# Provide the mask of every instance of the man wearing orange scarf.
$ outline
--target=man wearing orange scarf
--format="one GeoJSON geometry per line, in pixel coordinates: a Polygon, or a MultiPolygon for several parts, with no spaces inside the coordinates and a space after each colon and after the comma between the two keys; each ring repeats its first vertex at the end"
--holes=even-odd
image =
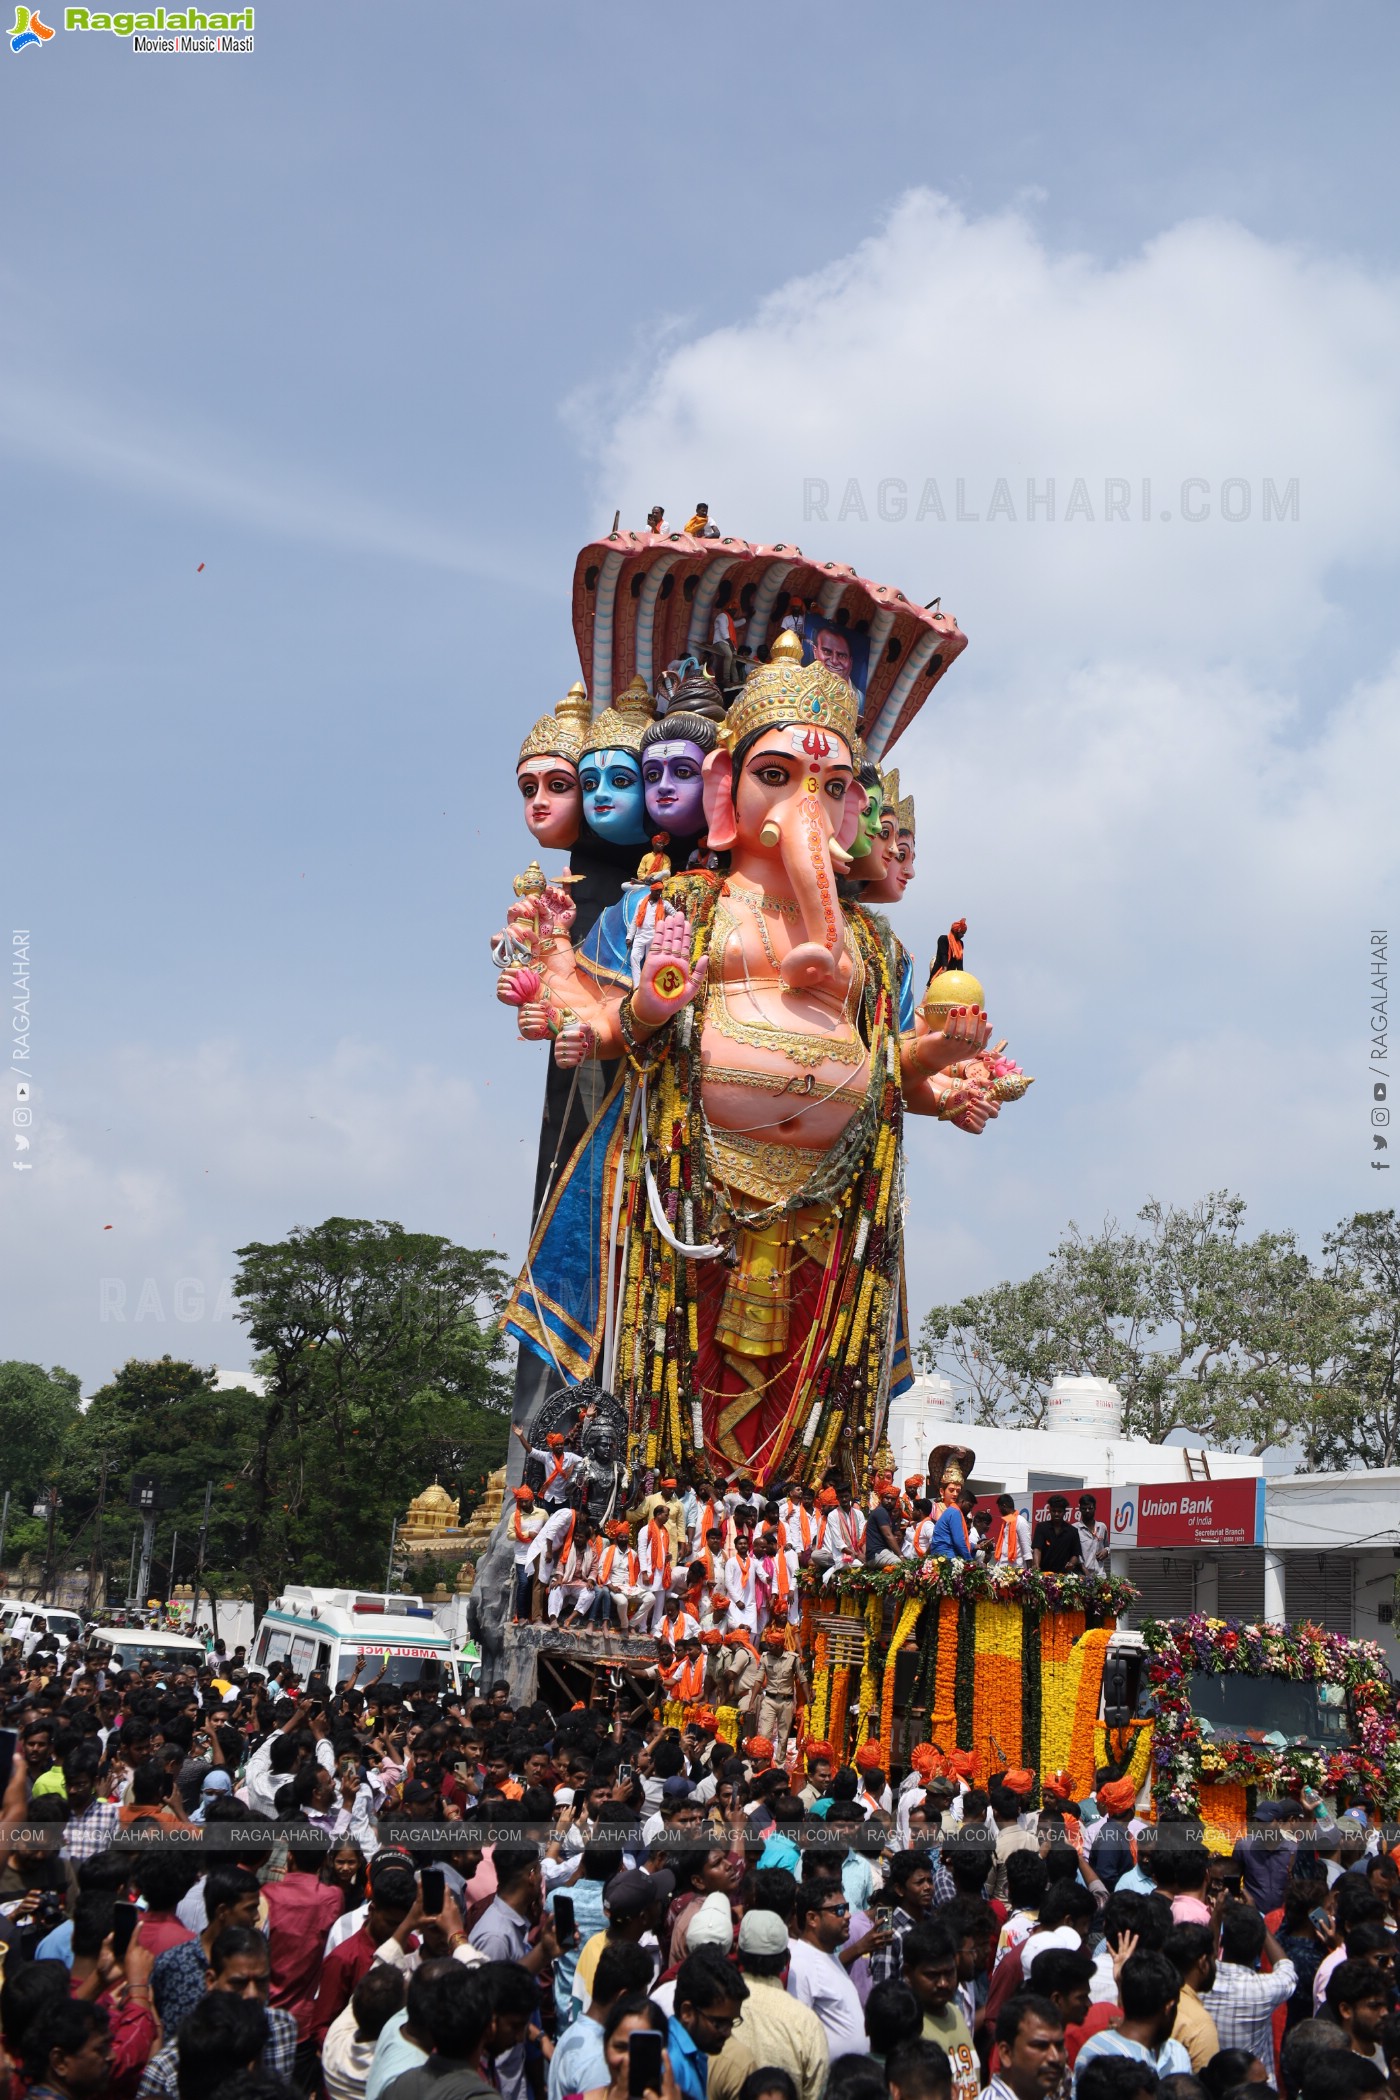
{"type": "Polygon", "coordinates": [[[1011,1495],[1004,1493],[997,1497],[997,1518],[992,1527],[990,1561],[993,1566],[1028,1566],[1031,1558],[1031,1536],[1029,1519],[1017,1512],[1015,1500],[1011,1495]]]}
{"type": "Polygon", "coordinates": [[[797,1553],[800,1565],[807,1565],[820,1540],[822,1518],[817,1506],[815,1491],[809,1486],[804,1485],[779,1504],[789,1546],[797,1553]]]}
{"type": "Polygon", "coordinates": [[[640,1557],[642,1576],[651,1593],[650,1615],[639,1622],[635,1630],[646,1630],[647,1625],[658,1626],[664,1617],[672,1575],[671,1537],[668,1527],[669,1505],[663,1500],[656,1505],[638,1535],[637,1548],[640,1557]]]}
{"type": "Polygon", "coordinates": [[[549,1433],[545,1440],[545,1448],[533,1447],[526,1436],[517,1426],[512,1430],[530,1458],[543,1466],[545,1476],[540,1498],[548,1510],[567,1506],[574,1477],[586,1468],[586,1462],[582,1455],[566,1448],[566,1438],[560,1433],[549,1433]]]}
{"type": "Polygon", "coordinates": [[[919,1498],[914,1502],[912,1521],[905,1533],[904,1542],[905,1557],[920,1560],[926,1559],[931,1552],[935,1522],[932,1505],[927,1498],[919,1498]]]}
{"type": "Polygon", "coordinates": [[[799,1616],[798,1557],[781,1522],[775,1519],[771,1524],[767,1520],[756,1542],[755,1551],[761,1573],[760,1628],[770,1621],[780,1627],[796,1622],[799,1616]]]}
{"type": "Polygon", "coordinates": [[[725,1562],[725,1586],[731,1602],[730,1626],[742,1625],[752,1636],[758,1629],[759,1564],[752,1552],[749,1535],[741,1530],[736,1537],[734,1551],[725,1562]]]}
{"type": "Polygon", "coordinates": [[[863,1564],[865,1524],[862,1514],[854,1505],[850,1483],[843,1481],[834,1488],[823,1488],[817,1502],[824,1512],[821,1542],[813,1555],[813,1563],[834,1570],[863,1564]]]}
{"type": "Polygon", "coordinates": [[[514,1576],[514,1616],[517,1621],[529,1618],[532,1572],[527,1563],[529,1547],[546,1522],[546,1513],[536,1505],[532,1491],[522,1485],[512,1491],[515,1504],[512,1525],[514,1576]]]}
{"type": "Polygon", "coordinates": [[[781,1763],[785,1758],[799,1688],[806,1699],[806,1687],[794,1638],[783,1624],[772,1623],[762,1635],[762,1660],[761,1693],[757,1713],[757,1733],[773,1742],[775,1759],[781,1763]]]}
{"type": "Polygon", "coordinates": [[[634,1618],[639,1631],[650,1618],[653,1597],[650,1587],[643,1579],[639,1553],[629,1546],[630,1531],[625,1519],[615,1519],[606,1526],[607,1543],[600,1554],[599,1581],[610,1592],[613,1612],[622,1631],[633,1630],[634,1618]]]}

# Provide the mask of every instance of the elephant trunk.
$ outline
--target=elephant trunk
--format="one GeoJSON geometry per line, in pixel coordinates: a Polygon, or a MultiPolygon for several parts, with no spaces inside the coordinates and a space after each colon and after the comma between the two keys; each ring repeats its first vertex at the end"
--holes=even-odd
{"type": "Polygon", "coordinates": [[[819,990],[840,993],[838,965],[844,943],[844,924],[837,897],[830,841],[817,794],[805,793],[783,811],[779,828],[783,864],[798,905],[805,938],[788,952],[779,970],[783,982],[792,989],[819,990]]]}

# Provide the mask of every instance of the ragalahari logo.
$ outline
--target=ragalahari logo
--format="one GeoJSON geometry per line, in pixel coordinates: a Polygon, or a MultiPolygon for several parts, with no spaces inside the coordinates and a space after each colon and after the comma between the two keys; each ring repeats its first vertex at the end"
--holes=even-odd
{"type": "Polygon", "coordinates": [[[36,47],[49,41],[54,36],[54,30],[42,22],[37,11],[23,5],[17,5],[14,25],[10,38],[10,47],[13,53],[19,53],[32,46],[36,47]]]}

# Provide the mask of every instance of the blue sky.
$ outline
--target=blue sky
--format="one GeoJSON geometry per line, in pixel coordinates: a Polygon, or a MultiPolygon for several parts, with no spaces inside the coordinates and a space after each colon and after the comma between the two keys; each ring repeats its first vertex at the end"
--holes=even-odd
{"type": "Polygon", "coordinates": [[[0,58],[6,209],[0,274],[7,916],[33,938],[34,1171],[3,1184],[4,1353],[70,1365],[92,1386],[129,1353],[247,1361],[219,1293],[235,1246],[335,1212],[390,1216],[519,1258],[540,1073],[494,1005],[485,943],[527,854],[510,778],[519,736],[575,675],[567,596],[575,548],[612,519],[707,496],[725,529],[801,542],[958,611],[972,646],[898,756],[922,807],[919,890],[900,932],[925,957],[951,916],[967,913],[994,1009],[1040,1086],[978,1146],[919,1130],[910,1153],[913,1308],[1032,1267],[1064,1225],[1227,1184],[1306,1237],[1378,1197],[1364,1116],[1365,934],[1394,904],[1395,251],[1392,12],[1287,8],[746,9],[379,7],[262,4],[251,58],[159,60],[95,34],[0,58]],[[1245,479],[1257,502],[1249,527],[1067,533],[803,522],[803,477],[965,476],[969,489],[1105,474],[1245,479]],[[1263,476],[1301,480],[1298,528],[1256,525],[1263,476]]]}

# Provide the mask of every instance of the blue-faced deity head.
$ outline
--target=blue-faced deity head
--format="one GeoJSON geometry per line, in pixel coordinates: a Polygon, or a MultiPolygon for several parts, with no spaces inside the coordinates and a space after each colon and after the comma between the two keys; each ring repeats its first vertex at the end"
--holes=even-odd
{"type": "Polygon", "coordinates": [[[649,837],[639,752],[612,743],[582,753],[578,767],[584,817],[598,837],[615,845],[644,845],[649,837]]]}

